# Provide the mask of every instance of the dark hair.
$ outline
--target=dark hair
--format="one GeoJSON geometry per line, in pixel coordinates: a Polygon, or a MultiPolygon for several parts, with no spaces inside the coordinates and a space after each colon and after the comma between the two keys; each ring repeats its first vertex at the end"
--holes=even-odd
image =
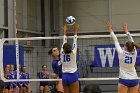
{"type": "Polygon", "coordinates": [[[42,68],[45,66],[47,67],[47,65],[43,65],[42,64],[42,68]]]}
{"type": "Polygon", "coordinates": [[[22,66],[21,68],[21,72],[23,72],[23,68],[27,66],[22,66]]]}
{"type": "Polygon", "coordinates": [[[54,48],[52,48],[48,51],[48,55],[52,55],[52,49],[54,48]]]}
{"type": "Polygon", "coordinates": [[[126,45],[128,52],[132,52],[134,48],[133,42],[130,40],[128,41],[127,41],[125,45],[126,45]]]}
{"type": "Polygon", "coordinates": [[[4,66],[4,70],[7,70],[5,69],[9,67],[5,66],[4,66]]]}
{"type": "Polygon", "coordinates": [[[136,43],[137,42],[132,42],[133,44],[136,48],[136,49],[140,49],[140,44],[136,43]]]}
{"type": "Polygon", "coordinates": [[[86,85],[83,91],[83,93],[102,93],[102,92],[98,85],[94,84],[88,84],[90,85],[86,85]]]}
{"type": "Polygon", "coordinates": [[[52,48],[48,51],[48,55],[52,55],[53,51],[54,48],[57,48],[58,50],[58,47],[54,47],[52,48]]]}
{"type": "Polygon", "coordinates": [[[72,52],[72,48],[71,45],[70,45],[67,43],[66,42],[63,46],[64,53],[67,54],[71,53],[72,52]]]}
{"type": "Polygon", "coordinates": [[[136,43],[137,42],[133,42],[130,40],[128,41],[127,41],[125,45],[127,46],[127,48],[128,52],[132,52],[135,46],[137,48],[135,49],[140,49],[140,44],[136,43]]]}

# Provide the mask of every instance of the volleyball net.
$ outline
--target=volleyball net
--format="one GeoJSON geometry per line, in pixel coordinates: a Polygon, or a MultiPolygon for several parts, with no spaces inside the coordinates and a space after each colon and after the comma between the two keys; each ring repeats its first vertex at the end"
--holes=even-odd
{"type": "MultiPolygon", "coordinates": [[[[62,44],[63,38],[63,36],[60,36],[56,37],[40,37],[20,38],[5,38],[0,40],[1,47],[0,48],[0,61],[1,69],[0,67],[1,75],[1,80],[2,78],[5,82],[24,81],[57,81],[61,79],[55,79],[51,77],[47,79],[39,79],[38,74],[38,72],[42,70],[41,69],[42,65],[47,65],[48,72],[49,71],[53,73],[52,66],[52,58],[48,53],[49,50],[54,47],[58,47],[60,49],[62,44]],[[9,80],[4,78],[4,67],[8,64],[14,64],[15,68],[15,70],[17,73],[17,79],[15,79],[9,80]],[[30,79],[20,79],[19,76],[19,64],[22,66],[26,66],[27,68],[27,72],[29,72],[30,79]]],[[[116,50],[115,49],[114,43],[110,35],[79,35],[77,43],[78,47],[77,56],[77,64],[78,68],[79,78],[80,81],[99,80],[117,80],[118,78],[119,70],[118,55],[116,50]]],[[[121,46],[123,47],[123,44],[128,40],[126,35],[124,34],[117,34],[117,36],[121,46]]],[[[132,34],[133,37],[135,41],[139,43],[139,38],[140,34],[132,34]]],[[[73,36],[68,36],[68,41],[71,45],[73,42],[73,36]]],[[[136,65],[138,73],[140,72],[139,67],[140,63],[136,61],[136,65]]],[[[140,53],[138,50],[138,54],[137,61],[140,57],[140,53]]]]}

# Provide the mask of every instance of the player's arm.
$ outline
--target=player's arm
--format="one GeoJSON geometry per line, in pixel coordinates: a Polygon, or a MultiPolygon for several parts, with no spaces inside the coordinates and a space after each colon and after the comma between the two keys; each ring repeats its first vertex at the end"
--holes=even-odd
{"type": "Polygon", "coordinates": [[[119,43],[117,38],[112,29],[112,24],[109,23],[106,27],[110,33],[111,37],[112,37],[115,44],[116,49],[118,53],[123,53],[123,51],[119,43]]]}
{"type": "Polygon", "coordinates": [[[79,25],[75,23],[73,26],[74,33],[73,42],[72,50],[74,53],[77,52],[77,33],[79,29],[79,25]]]}
{"type": "Polygon", "coordinates": [[[125,24],[123,24],[121,28],[123,32],[124,31],[125,32],[129,40],[132,40],[130,41],[134,42],[133,38],[129,32],[128,30],[128,26],[125,22],[125,24]]]}
{"type": "Polygon", "coordinates": [[[49,76],[51,76],[51,78],[57,78],[58,76],[58,74],[51,72],[49,72],[49,76]]]}
{"type": "Polygon", "coordinates": [[[56,65],[52,65],[53,71],[54,72],[49,74],[52,76],[54,77],[52,78],[57,78],[58,76],[58,69],[54,66],[56,65]]]}
{"type": "MultiPolygon", "coordinates": [[[[31,78],[29,77],[29,73],[27,71],[27,75],[26,73],[27,77],[27,79],[31,78]]],[[[29,84],[29,81],[27,81],[26,84],[29,84]]]]}
{"type": "Polygon", "coordinates": [[[65,23],[63,30],[64,30],[63,43],[61,47],[61,54],[63,50],[63,46],[66,42],[67,44],[67,35],[66,37],[67,29],[67,25],[65,23]]]}
{"type": "Polygon", "coordinates": [[[44,76],[42,71],[40,72],[39,73],[39,77],[40,79],[44,79],[44,76]]]}
{"type": "MultiPolygon", "coordinates": [[[[125,24],[123,24],[121,28],[123,32],[124,31],[125,32],[129,40],[132,40],[130,41],[134,42],[134,40],[132,36],[129,32],[128,30],[128,26],[125,22],[125,24]]],[[[135,53],[137,53],[136,48],[134,45],[134,49],[135,53]]]]}

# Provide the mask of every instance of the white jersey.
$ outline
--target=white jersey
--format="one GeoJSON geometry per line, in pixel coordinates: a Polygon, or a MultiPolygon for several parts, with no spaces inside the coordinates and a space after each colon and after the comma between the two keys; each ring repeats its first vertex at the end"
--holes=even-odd
{"type": "MultiPolygon", "coordinates": [[[[118,40],[113,31],[110,33],[114,41],[115,45],[116,48],[118,53],[119,59],[119,67],[120,65],[119,72],[119,78],[124,79],[138,79],[138,78],[135,67],[137,52],[135,47],[133,51],[134,52],[129,52],[122,50],[122,49],[118,41],[118,40]]],[[[128,39],[131,39],[133,42],[133,39],[129,32],[127,32],[128,39]]]]}
{"type": "Polygon", "coordinates": [[[69,54],[65,54],[63,50],[63,46],[65,42],[66,44],[67,40],[67,37],[65,36],[64,35],[63,44],[61,48],[61,55],[60,53],[61,57],[62,67],[62,72],[65,73],[73,73],[77,71],[77,65],[76,61],[77,51],[77,35],[74,35],[74,39],[72,48],[72,52],[69,54]]]}

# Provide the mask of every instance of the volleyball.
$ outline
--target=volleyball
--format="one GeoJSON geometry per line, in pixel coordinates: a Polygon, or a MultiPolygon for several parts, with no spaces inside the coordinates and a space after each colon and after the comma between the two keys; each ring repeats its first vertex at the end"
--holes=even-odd
{"type": "Polygon", "coordinates": [[[75,17],[71,16],[68,16],[66,19],[66,23],[69,25],[73,25],[76,21],[75,17]]]}

